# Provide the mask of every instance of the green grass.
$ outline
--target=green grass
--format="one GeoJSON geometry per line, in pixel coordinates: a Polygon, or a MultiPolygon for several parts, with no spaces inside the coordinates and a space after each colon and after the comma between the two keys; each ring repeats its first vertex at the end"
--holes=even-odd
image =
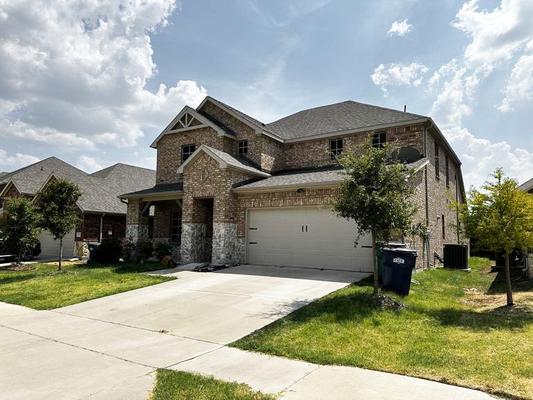
{"type": "Polygon", "coordinates": [[[49,264],[35,264],[36,269],[31,271],[0,271],[0,301],[20,305],[39,310],[47,310],[74,304],[163,282],[174,278],[149,276],[139,273],[163,268],[160,264],[141,264],[99,265],[64,263],[63,272],[57,273],[57,265],[49,264]]]}
{"type": "Polygon", "coordinates": [[[335,292],[232,344],[235,347],[322,364],[346,365],[424,378],[482,390],[507,397],[533,399],[533,282],[514,278],[516,308],[512,309],[505,308],[505,292],[500,278],[495,279],[496,274],[490,272],[486,259],[473,258],[469,261],[472,272],[441,270],[426,271],[415,275],[416,284],[412,285],[410,295],[404,298],[396,297],[408,307],[405,311],[379,310],[373,305],[370,282],[363,282],[335,292]]]}
{"type": "Polygon", "coordinates": [[[276,396],[267,395],[254,391],[247,385],[234,382],[226,382],[214,379],[214,378],[190,373],[160,369],[157,373],[156,383],[150,399],[153,400],[222,400],[275,400],[276,396]]]}

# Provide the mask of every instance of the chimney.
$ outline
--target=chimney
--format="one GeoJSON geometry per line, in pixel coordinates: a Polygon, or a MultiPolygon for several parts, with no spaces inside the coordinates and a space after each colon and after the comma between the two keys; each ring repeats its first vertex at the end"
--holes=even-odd
{"type": "Polygon", "coordinates": [[[406,112],[406,110],[407,106],[405,104],[404,106],[404,110],[402,111],[406,112]]]}

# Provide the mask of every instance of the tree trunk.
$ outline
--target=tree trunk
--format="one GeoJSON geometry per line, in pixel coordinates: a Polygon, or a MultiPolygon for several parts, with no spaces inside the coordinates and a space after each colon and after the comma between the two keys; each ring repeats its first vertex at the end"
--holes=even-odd
{"type": "Polygon", "coordinates": [[[514,305],[513,298],[511,279],[510,265],[509,256],[510,255],[507,251],[505,254],[505,279],[506,283],[507,299],[507,306],[512,306],[514,305]]]}
{"type": "Polygon", "coordinates": [[[375,297],[378,293],[379,288],[378,267],[377,260],[376,243],[375,234],[376,233],[372,232],[372,249],[373,259],[374,279],[374,285],[373,294],[375,297]]]}
{"type": "Polygon", "coordinates": [[[61,271],[62,269],[62,261],[63,243],[63,238],[60,238],[60,250],[58,264],[58,271],[61,271]]]}

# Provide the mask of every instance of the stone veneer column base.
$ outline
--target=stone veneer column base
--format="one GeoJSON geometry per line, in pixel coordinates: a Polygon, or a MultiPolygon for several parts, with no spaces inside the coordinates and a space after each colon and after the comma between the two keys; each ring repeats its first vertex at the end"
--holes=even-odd
{"type": "Polygon", "coordinates": [[[206,223],[182,223],[182,230],[180,252],[180,259],[181,263],[202,262],[210,262],[206,258],[206,223]]]}
{"type": "Polygon", "coordinates": [[[245,240],[237,238],[237,223],[213,223],[213,230],[212,257],[211,263],[214,265],[235,265],[242,264],[243,262],[242,244],[239,242],[245,240]]]}
{"type": "Polygon", "coordinates": [[[130,242],[137,243],[146,240],[148,237],[148,225],[128,224],[126,227],[126,237],[127,241],[132,241],[130,242]]]}

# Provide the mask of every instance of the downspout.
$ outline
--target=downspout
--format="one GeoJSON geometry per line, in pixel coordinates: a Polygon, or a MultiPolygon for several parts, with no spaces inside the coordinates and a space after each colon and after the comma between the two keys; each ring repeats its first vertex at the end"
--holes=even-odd
{"type": "Polygon", "coordinates": [[[101,216],[100,223],[100,229],[99,242],[101,242],[103,238],[103,221],[105,215],[106,215],[104,212],[101,216]]]}
{"type": "Polygon", "coordinates": [[[455,174],[456,198],[456,210],[457,230],[457,244],[461,244],[460,237],[460,226],[459,207],[458,203],[459,197],[459,193],[457,174],[457,168],[455,167],[456,172],[455,174]]]}
{"type": "MultiPolygon", "coordinates": [[[[429,200],[428,185],[429,187],[428,178],[428,166],[431,164],[429,163],[425,167],[425,175],[424,173],[425,181],[425,200],[426,222],[426,231],[424,237],[424,243],[426,255],[426,268],[429,269],[430,267],[430,238],[429,231],[430,233],[429,220],[429,200]]],[[[426,156],[429,160],[428,153],[428,149],[427,136],[429,128],[424,128],[424,152],[426,156]]]]}

